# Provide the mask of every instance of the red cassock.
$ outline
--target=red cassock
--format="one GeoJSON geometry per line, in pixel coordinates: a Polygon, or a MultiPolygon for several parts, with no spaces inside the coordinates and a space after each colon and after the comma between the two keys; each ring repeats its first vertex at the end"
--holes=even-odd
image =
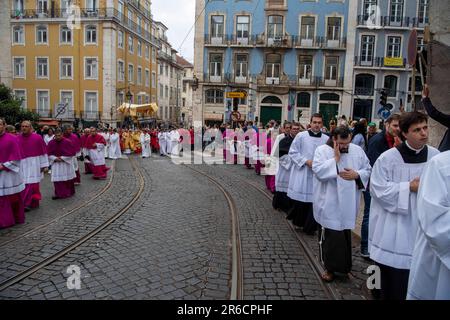
{"type": "Polygon", "coordinates": [[[151,139],[151,148],[154,150],[158,150],[160,149],[158,137],[158,133],[155,131],[154,131],[150,133],[151,139]]]}

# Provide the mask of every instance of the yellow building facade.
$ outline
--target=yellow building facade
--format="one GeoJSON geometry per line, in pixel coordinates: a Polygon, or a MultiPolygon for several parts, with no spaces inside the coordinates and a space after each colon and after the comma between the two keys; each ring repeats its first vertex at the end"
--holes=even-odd
{"type": "Polygon", "coordinates": [[[116,109],[125,101],[140,104],[157,102],[157,71],[156,56],[159,44],[152,30],[152,16],[150,10],[151,3],[147,0],[74,0],[11,0],[11,41],[12,87],[16,96],[23,99],[23,106],[40,114],[43,119],[58,119],[91,125],[99,122],[108,123],[114,126],[121,118],[116,109]]]}

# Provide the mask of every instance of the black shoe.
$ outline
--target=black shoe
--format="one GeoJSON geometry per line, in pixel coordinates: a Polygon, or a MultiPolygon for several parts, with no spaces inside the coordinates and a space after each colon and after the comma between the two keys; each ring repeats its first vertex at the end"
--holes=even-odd
{"type": "Polygon", "coordinates": [[[56,200],[60,198],[56,196],[52,196],[52,200],[56,200]]]}

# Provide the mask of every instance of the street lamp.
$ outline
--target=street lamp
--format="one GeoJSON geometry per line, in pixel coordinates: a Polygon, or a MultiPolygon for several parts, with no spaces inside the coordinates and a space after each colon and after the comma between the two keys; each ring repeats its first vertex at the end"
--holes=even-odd
{"type": "MultiPolygon", "coordinates": [[[[131,104],[132,94],[129,89],[128,90],[125,96],[129,103],[129,104],[128,108],[130,109],[131,104]]],[[[130,123],[130,118],[129,114],[126,118],[126,121],[127,127],[130,123]]]]}

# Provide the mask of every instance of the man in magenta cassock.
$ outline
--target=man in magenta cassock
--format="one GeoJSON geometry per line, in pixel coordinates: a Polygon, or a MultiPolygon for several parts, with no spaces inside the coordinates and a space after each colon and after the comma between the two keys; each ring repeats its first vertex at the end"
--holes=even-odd
{"type": "Polygon", "coordinates": [[[93,178],[96,179],[107,179],[107,172],[109,169],[105,164],[104,149],[106,146],[106,141],[102,135],[98,134],[95,128],[91,128],[91,134],[87,137],[86,142],[85,148],[88,149],[89,157],[92,164],[92,170],[94,175],[93,178]]]}

